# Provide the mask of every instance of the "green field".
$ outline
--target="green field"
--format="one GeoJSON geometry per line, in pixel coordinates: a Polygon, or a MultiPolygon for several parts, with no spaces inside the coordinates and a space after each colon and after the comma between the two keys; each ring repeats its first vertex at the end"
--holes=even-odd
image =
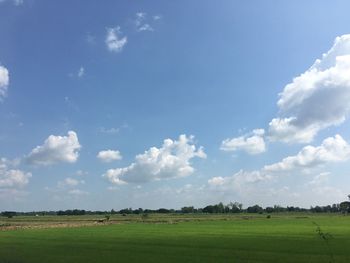
{"type": "Polygon", "coordinates": [[[265,215],[250,216],[246,215],[213,215],[153,215],[144,220],[139,216],[113,216],[108,224],[95,224],[91,226],[69,227],[62,227],[56,228],[55,224],[62,224],[67,221],[76,223],[87,222],[93,223],[97,216],[59,217],[19,217],[5,220],[0,218],[2,226],[16,225],[21,226],[37,226],[29,229],[19,227],[18,229],[0,231],[0,263],[21,263],[42,262],[46,263],[71,262],[217,262],[316,262],[350,262],[350,217],[338,215],[287,214],[274,215],[268,220],[265,215]],[[332,236],[327,244],[316,232],[316,227],[313,222],[317,223],[323,232],[329,232],[332,236]],[[47,228],[50,224],[54,224],[51,228],[47,228]]]}

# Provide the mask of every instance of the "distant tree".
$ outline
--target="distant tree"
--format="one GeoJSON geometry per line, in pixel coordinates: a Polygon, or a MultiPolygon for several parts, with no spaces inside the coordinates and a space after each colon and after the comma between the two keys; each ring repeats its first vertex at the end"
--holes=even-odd
{"type": "Polygon", "coordinates": [[[220,202],[220,203],[216,205],[216,213],[224,213],[225,211],[225,210],[224,206],[222,202],[220,202]]]}
{"type": "Polygon", "coordinates": [[[343,213],[350,213],[350,201],[346,201],[342,202],[339,204],[340,208],[340,211],[343,213]]]}
{"type": "Polygon", "coordinates": [[[340,210],[339,204],[333,204],[331,210],[331,212],[336,213],[334,212],[339,212],[340,210]]]}
{"type": "Polygon", "coordinates": [[[230,207],[230,212],[233,213],[237,213],[241,212],[242,208],[242,204],[237,202],[232,203],[231,201],[228,205],[229,209],[230,207]]]}
{"type": "Polygon", "coordinates": [[[159,213],[169,213],[170,211],[169,210],[164,208],[161,208],[156,211],[159,213]]]}
{"type": "Polygon", "coordinates": [[[215,211],[214,206],[213,205],[209,205],[205,207],[204,206],[203,211],[205,213],[214,213],[215,211]]]}
{"type": "Polygon", "coordinates": [[[3,211],[5,212],[1,212],[1,215],[8,218],[12,218],[12,217],[17,215],[17,213],[12,211],[3,211]]]}
{"type": "Polygon", "coordinates": [[[313,212],[319,213],[323,212],[323,211],[322,207],[319,206],[315,206],[313,210],[315,211],[313,212]]]}
{"type": "Polygon", "coordinates": [[[274,212],[285,212],[286,210],[287,209],[279,205],[274,205],[274,212]]]}
{"type": "Polygon", "coordinates": [[[270,213],[274,212],[274,208],[272,207],[266,207],[265,210],[267,213],[270,213]]]}
{"type": "Polygon", "coordinates": [[[122,209],[118,212],[121,214],[132,214],[132,208],[124,208],[126,209],[122,209]]]}
{"type": "Polygon", "coordinates": [[[255,206],[248,207],[247,210],[248,213],[261,213],[263,212],[263,208],[258,205],[253,205],[255,206]]]}
{"type": "Polygon", "coordinates": [[[141,208],[140,208],[133,210],[133,212],[131,213],[136,214],[142,214],[143,213],[143,209],[141,208]]]}
{"type": "Polygon", "coordinates": [[[193,206],[188,206],[186,207],[182,207],[181,209],[181,213],[194,213],[195,210],[193,206]]]}

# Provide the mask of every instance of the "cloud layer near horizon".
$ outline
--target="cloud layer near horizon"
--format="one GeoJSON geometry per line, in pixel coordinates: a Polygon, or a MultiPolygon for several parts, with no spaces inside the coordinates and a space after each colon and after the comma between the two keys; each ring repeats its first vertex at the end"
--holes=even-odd
{"type": "Polygon", "coordinates": [[[291,174],[293,175],[296,171],[300,172],[312,170],[330,163],[344,162],[350,159],[350,145],[340,135],[336,135],[333,137],[328,137],[318,146],[313,146],[309,145],[302,148],[296,155],[288,156],[281,161],[270,165],[265,165],[262,169],[254,171],[247,171],[241,170],[231,176],[223,177],[219,175],[208,180],[208,186],[217,187],[227,191],[244,191],[245,189],[249,189],[250,185],[261,182],[272,180],[284,175],[291,174]]]}

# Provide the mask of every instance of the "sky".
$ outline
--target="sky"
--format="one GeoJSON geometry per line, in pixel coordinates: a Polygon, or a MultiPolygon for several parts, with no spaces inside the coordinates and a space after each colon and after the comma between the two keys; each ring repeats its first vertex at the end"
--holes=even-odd
{"type": "Polygon", "coordinates": [[[272,1],[198,1],[94,1],[0,0],[0,211],[9,210],[22,211],[72,209],[106,210],[127,208],[178,208],[191,205],[198,207],[218,203],[241,202],[245,207],[256,204],[264,206],[283,205],[307,207],[337,203],[345,200],[350,191],[350,21],[348,1],[272,1]]]}

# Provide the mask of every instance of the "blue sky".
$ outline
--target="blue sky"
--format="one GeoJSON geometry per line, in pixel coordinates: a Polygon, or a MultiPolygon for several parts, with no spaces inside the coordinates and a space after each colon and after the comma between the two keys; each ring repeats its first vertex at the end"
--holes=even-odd
{"type": "Polygon", "coordinates": [[[350,130],[348,120],[350,109],[350,18],[347,11],[350,7],[348,1],[221,1],[215,4],[210,1],[104,1],[78,1],[0,0],[0,210],[31,210],[81,208],[86,209],[156,208],[160,207],[177,208],[187,205],[201,206],[217,202],[239,201],[246,206],[257,203],[264,206],[277,204],[305,206],[334,203],[344,200],[349,191],[350,130]]]}

